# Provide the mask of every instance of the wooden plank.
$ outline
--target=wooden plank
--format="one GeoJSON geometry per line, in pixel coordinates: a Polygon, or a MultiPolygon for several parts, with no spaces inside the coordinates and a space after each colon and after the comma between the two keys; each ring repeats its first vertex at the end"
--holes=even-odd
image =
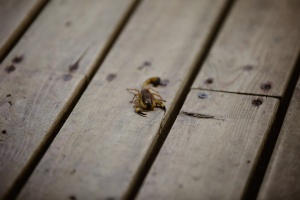
{"type": "Polygon", "coordinates": [[[272,156],[271,161],[268,167],[267,172],[262,185],[261,189],[259,193],[258,199],[300,199],[300,171],[299,173],[300,165],[300,142],[299,144],[300,138],[300,78],[296,87],[284,122],[272,156]]]}
{"type": "Polygon", "coordinates": [[[47,6],[24,35],[10,54],[4,61],[4,65],[9,65],[14,56],[23,55],[24,59],[22,63],[22,68],[31,69],[38,67],[38,68],[58,70],[66,72],[70,71],[70,66],[74,66],[78,61],[78,65],[71,71],[86,74],[90,76],[93,70],[97,67],[98,61],[102,59],[117,30],[121,23],[123,18],[127,13],[135,0],[87,0],[83,2],[82,0],[52,0],[47,6]]]}
{"type": "Polygon", "coordinates": [[[215,92],[210,91],[192,90],[189,94],[180,114],[178,116],[167,138],[146,179],[137,199],[241,199],[242,193],[263,145],[275,115],[279,102],[276,98],[271,98],[215,92]],[[199,118],[182,114],[182,112],[200,114],[199,118]],[[209,96],[205,99],[200,99],[197,94],[204,94],[209,96]],[[256,102],[252,101],[262,101],[261,106],[256,102]]]}
{"type": "Polygon", "coordinates": [[[0,200],[12,193],[19,180],[23,180],[33,162],[55,130],[57,124],[61,121],[63,116],[69,108],[75,97],[87,82],[85,72],[92,70],[99,59],[103,59],[103,53],[118,30],[121,22],[133,4],[134,0],[105,0],[101,1],[91,0],[84,3],[78,0],[53,0],[47,6],[43,12],[33,24],[29,30],[0,66],[0,136],[0,200]],[[75,67],[69,69],[70,64],[80,57],[79,51],[89,46],[79,65],[78,74],[75,67]],[[44,66],[52,66],[53,63],[60,64],[65,63],[64,70],[44,66]],[[46,56],[50,51],[51,57],[46,56]],[[70,30],[75,33],[70,35],[70,30]],[[73,20],[66,24],[67,20],[73,20]]]}
{"type": "Polygon", "coordinates": [[[195,88],[242,93],[259,94],[273,96],[282,96],[286,88],[300,50],[300,0],[241,0],[236,2],[235,6],[231,13],[208,56],[193,86],[195,88]]]}
{"type": "Polygon", "coordinates": [[[137,172],[143,164],[145,156],[151,152],[152,144],[156,142],[162,119],[167,119],[174,104],[177,92],[181,90],[182,85],[196,64],[198,57],[204,49],[207,41],[221,11],[226,4],[226,0],[190,0],[186,1],[178,0],[169,1],[153,0],[146,0],[141,3],[131,20],[106,58],[104,62],[70,116],[60,131],[20,194],[19,199],[61,199],[65,198],[88,199],[120,199],[126,196],[137,172]],[[148,113],[146,118],[136,114],[129,102],[132,98],[131,94],[127,92],[125,88],[140,88],[143,82],[151,76],[159,76],[170,81],[167,87],[161,87],[157,88],[161,94],[167,101],[167,112],[165,117],[163,111],[159,109],[148,113]]]}
{"type": "Polygon", "coordinates": [[[48,0],[21,0],[23,1],[17,0],[0,0],[0,22],[1,26],[0,33],[0,61],[11,46],[16,40],[23,31],[28,25],[32,19],[41,8],[48,0]]]}
{"type": "Polygon", "coordinates": [[[63,114],[67,110],[73,99],[84,82],[85,78],[84,75],[73,75],[72,79],[65,80],[65,75],[61,73],[44,70],[26,70],[20,69],[5,76],[0,77],[0,142],[0,198],[2,199],[12,187],[14,183],[25,170],[35,156],[42,147],[44,142],[48,139],[59,122],[63,114]]]}

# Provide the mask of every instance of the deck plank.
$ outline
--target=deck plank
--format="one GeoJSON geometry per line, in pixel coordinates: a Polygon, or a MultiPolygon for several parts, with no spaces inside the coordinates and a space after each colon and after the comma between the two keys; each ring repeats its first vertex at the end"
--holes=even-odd
{"type": "Polygon", "coordinates": [[[298,55],[300,50],[300,11],[300,0],[241,0],[237,1],[209,54],[192,88],[194,88],[241,93],[257,94],[282,97],[287,87],[288,81],[291,76],[298,55]]]}
{"type": "Polygon", "coordinates": [[[19,181],[26,176],[31,165],[55,131],[56,126],[62,121],[62,117],[70,107],[76,96],[80,93],[87,81],[87,75],[84,71],[92,71],[99,59],[103,59],[107,46],[118,31],[120,24],[133,4],[134,0],[105,0],[101,1],[91,0],[84,2],[77,0],[52,0],[46,7],[29,29],[0,66],[0,131],[4,130],[5,134],[0,134],[0,199],[12,194],[19,181]],[[77,67],[68,69],[78,59],[80,51],[88,46],[90,47],[77,67]],[[61,66],[64,70],[50,67],[54,63],[61,66]],[[74,20],[68,24],[64,24],[69,20],[74,20]],[[71,29],[74,34],[69,35],[71,29]],[[47,57],[48,53],[52,56],[47,57]]]}
{"type": "Polygon", "coordinates": [[[47,1],[48,0],[21,0],[23,1],[17,0],[0,0],[0,22],[1,26],[0,31],[0,60],[1,60],[18,37],[23,31],[25,27],[27,27],[31,20],[47,1]]]}
{"type": "Polygon", "coordinates": [[[83,4],[82,0],[52,0],[34,22],[26,33],[25,33],[16,46],[3,62],[5,66],[9,64],[15,55],[23,55],[24,59],[22,63],[22,68],[31,69],[40,68],[58,71],[69,72],[70,66],[75,65],[78,60],[78,64],[72,72],[85,74],[89,77],[97,66],[98,62],[102,58],[106,51],[108,46],[116,33],[118,28],[122,22],[122,20],[129,10],[132,4],[136,0],[86,0],[83,4]]]}
{"type": "Polygon", "coordinates": [[[0,143],[0,197],[1,199],[8,194],[14,183],[23,172],[40,149],[45,141],[49,138],[59,121],[63,113],[67,110],[78,90],[85,81],[84,75],[73,75],[72,79],[66,81],[62,73],[54,72],[50,72],[46,70],[25,70],[21,69],[10,73],[9,75],[0,78],[0,143]]]}
{"type": "Polygon", "coordinates": [[[299,173],[300,165],[300,121],[300,79],[299,79],[289,106],[288,111],[286,116],[278,139],[269,165],[259,194],[258,199],[273,199],[271,200],[280,199],[300,199],[300,171],[299,173]]]}
{"type": "Polygon", "coordinates": [[[244,188],[256,162],[259,153],[273,121],[279,103],[278,99],[253,96],[208,91],[192,90],[189,94],[181,112],[195,113],[205,115],[213,116],[216,118],[199,118],[190,116],[180,113],[175,122],[140,191],[137,199],[231,199],[241,199],[244,188]],[[263,102],[260,106],[256,106],[251,102],[260,98],[263,102]],[[198,93],[209,95],[206,99],[199,99],[198,93]]]}
{"type": "Polygon", "coordinates": [[[145,156],[151,152],[152,144],[156,142],[162,120],[168,117],[183,83],[195,66],[199,56],[204,49],[207,40],[219,16],[227,1],[223,0],[190,0],[186,1],[178,0],[169,1],[153,0],[144,0],[141,4],[122,33],[75,108],[23,189],[20,194],[19,199],[61,199],[65,198],[88,199],[119,199],[128,193],[128,189],[144,160],[145,156]],[[125,88],[140,88],[142,83],[151,76],[159,76],[170,81],[167,86],[157,88],[162,96],[167,100],[167,112],[165,116],[163,110],[157,109],[153,112],[149,112],[145,118],[135,114],[131,104],[128,104],[132,97],[125,88]]]}

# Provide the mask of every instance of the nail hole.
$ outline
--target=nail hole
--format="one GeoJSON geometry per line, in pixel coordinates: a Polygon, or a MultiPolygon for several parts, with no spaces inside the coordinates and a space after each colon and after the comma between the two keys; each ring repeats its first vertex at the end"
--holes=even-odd
{"type": "Polygon", "coordinates": [[[204,93],[205,92],[201,92],[198,94],[198,98],[203,99],[204,99],[208,98],[208,94],[204,93]]]}
{"type": "Polygon", "coordinates": [[[261,104],[262,106],[263,100],[260,98],[256,99],[255,98],[252,102],[253,105],[259,107],[261,104]]]}
{"type": "Polygon", "coordinates": [[[15,70],[15,66],[14,65],[10,65],[6,67],[5,70],[7,73],[10,73],[14,71],[15,70]]]}
{"type": "Polygon", "coordinates": [[[272,83],[271,82],[267,82],[262,84],[261,84],[260,88],[265,91],[267,91],[271,89],[272,85],[272,83]]]}
{"type": "Polygon", "coordinates": [[[161,86],[167,86],[168,85],[170,81],[167,79],[163,80],[161,80],[160,83],[161,86]]]}
{"type": "Polygon", "coordinates": [[[6,134],[8,132],[6,130],[2,130],[2,134],[6,134]]]}
{"type": "Polygon", "coordinates": [[[71,80],[72,79],[72,75],[70,74],[65,74],[63,77],[64,80],[67,81],[71,80]]]}
{"type": "Polygon", "coordinates": [[[7,94],[6,97],[11,97],[11,94],[7,94]]]}
{"type": "Polygon", "coordinates": [[[110,73],[112,74],[108,74],[106,78],[106,80],[110,82],[110,81],[114,80],[117,76],[116,74],[110,73]]]}
{"type": "Polygon", "coordinates": [[[205,83],[210,84],[212,84],[214,80],[212,79],[214,78],[208,78],[205,82],[205,83]]]}
{"type": "Polygon", "coordinates": [[[72,22],[71,21],[67,21],[65,24],[66,28],[67,27],[71,26],[72,22]]]}
{"type": "Polygon", "coordinates": [[[71,200],[76,200],[76,197],[73,195],[72,195],[68,198],[71,200]]]}
{"type": "Polygon", "coordinates": [[[246,71],[251,71],[254,67],[250,65],[247,65],[242,68],[246,71]]]}
{"type": "Polygon", "coordinates": [[[20,56],[15,56],[12,60],[13,63],[18,63],[22,62],[23,58],[23,55],[18,55],[20,56]]]}

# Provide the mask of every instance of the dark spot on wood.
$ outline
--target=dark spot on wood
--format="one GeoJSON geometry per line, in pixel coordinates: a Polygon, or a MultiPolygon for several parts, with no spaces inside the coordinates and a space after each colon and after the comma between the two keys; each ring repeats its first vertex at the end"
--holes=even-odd
{"type": "Polygon", "coordinates": [[[6,130],[2,130],[2,134],[6,134],[8,132],[6,130]]]}
{"type": "Polygon", "coordinates": [[[264,91],[267,91],[271,89],[272,85],[272,83],[271,82],[267,82],[262,84],[261,84],[260,88],[264,91]]]}
{"type": "Polygon", "coordinates": [[[146,67],[149,67],[153,64],[149,61],[145,61],[145,62],[137,68],[140,70],[146,67]]]}
{"type": "Polygon", "coordinates": [[[106,200],[115,200],[115,198],[113,197],[107,197],[106,200]]]}
{"type": "Polygon", "coordinates": [[[64,80],[67,81],[71,80],[72,79],[72,75],[70,74],[65,74],[63,77],[64,80]]]}
{"type": "Polygon", "coordinates": [[[152,65],[152,63],[148,61],[145,61],[143,65],[147,67],[152,65]]]}
{"type": "Polygon", "coordinates": [[[249,165],[250,161],[250,160],[248,160],[247,162],[249,165]]]}
{"type": "Polygon", "coordinates": [[[12,60],[13,63],[18,63],[22,62],[23,58],[23,55],[18,55],[20,56],[15,56],[12,60]]]}
{"type": "Polygon", "coordinates": [[[208,98],[208,94],[204,93],[205,92],[201,92],[198,94],[198,98],[203,99],[204,99],[208,98]]]}
{"type": "Polygon", "coordinates": [[[170,81],[167,79],[163,80],[161,80],[160,83],[161,86],[167,86],[168,85],[170,81]]]}
{"type": "Polygon", "coordinates": [[[118,75],[114,74],[110,73],[112,74],[108,74],[106,78],[106,80],[110,82],[110,81],[114,80],[117,76],[118,75]]]}
{"type": "Polygon", "coordinates": [[[68,199],[72,200],[76,200],[76,197],[73,195],[72,195],[68,197],[70,198],[68,199]]]}
{"type": "Polygon", "coordinates": [[[49,169],[47,167],[45,170],[45,173],[48,173],[49,171],[49,169]]]}
{"type": "Polygon", "coordinates": [[[65,27],[67,27],[71,26],[72,22],[71,21],[67,21],[65,24],[65,27]]]}
{"type": "Polygon", "coordinates": [[[181,184],[178,185],[179,188],[183,188],[183,185],[181,184]]]}
{"type": "Polygon", "coordinates": [[[254,99],[252,102],[253,105],[257,107],[260,107],[258,106],[262,105],[263,101],[261,98],[256,98],[258,99],[254,99]]]}
{"type": "Polygon", "coordinates": [[[69,66],[69,71],[72,72],[76,71],[79,67],[79,62],[75,62],[75,63],[69,66]]]}
{"type": "Polygon", "coordinates": [[[204,82],[207,84],[212,84],[214,80],[212,79],[214,78],[209,78],[204,82]]]}
{"type": "Polygon", "coordinates": [[[6,67],[5,70],[7,73],[10,73],[14,71],[15,70],[15,66],[14,65],[10,65],[6,67]]]}
{"type": "Polygon", "coordinates": [[[76,169],[74,169],[69,173],[72,175],[76,173],[76,169]]]}
{"type": "Polygon", "coordinates": [[[250,65],[247,65],[242,68],[246,71],[250,71],[253,70],[254,67],[250,65]]]}
{"type": "Polygon", "coordinates": [[[198,181],[199,179],[199,177],[193,177],[194,182],[195,181],[198,181]]]}
{"type": "Polygon", "coordinates": [[[12,105],[12,102],[11,101],[7,102],[11,105],[12,105]]]}
{"type": "Polygon", "coordinates": [[[11,97],[11,94],[7,94],[6,97],[11,97]]]}

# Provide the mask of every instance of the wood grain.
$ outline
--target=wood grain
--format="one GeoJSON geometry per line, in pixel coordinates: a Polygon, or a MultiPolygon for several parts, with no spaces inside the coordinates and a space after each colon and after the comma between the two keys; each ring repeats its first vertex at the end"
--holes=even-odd
{"type": "Polygon", "coordinates": [[[223,0],[190,0],[186,1],[178,0],[169,1],[153,0],[146,0],[141,3],[117,41],[75,108],[20,194],[19,199],[62,199],[66,198],[87,199],[121,199],[128,193],[128,189],[145,158],[151,151],[152,144],[156,142],[162,119],[166,119],[169,115],[176,98],[177,93],[195,65],[199,55],[204,50],[205,44],[221,11],[227,2],[223,0]],[[162,109],[156,109],[152,112],[148,112],[147,117],[142,117],[134,113],[132,106],[129,102],[133,96],[125,88],[140,88],[143,82],[151,76],[159,76],[163,79],[169,79],[169,84],[165,87],[158,87],[159,92],[167,101],[167,112],[165,118],[162,109]]]}
{"type": "Polygon", "coordinates": [[[300,50],[300,0],[242,0],[237,1],[212,48],[192,88],[207,89],[221,91],[228,91],[238,93],[260,94],[271,96],[283,96],[300,50]]]}
{"type": "Polygon", "coordinates": [[[274,200],[279,199],[300,199],[300,171],[299,173],[300,165],[300,142],[299,144],[300,138],[300,78],[296,87],[286,116],[278,139],[269,165],[260,191],[258,199],[270,199],[274,200]]]}
{"type": "Polygon", "coordinates": [[[24,35],[10,54],[4,61],[4,65],[8,65],[15,55],[24,55],[24,60],[21,67],[28,69],[33,69],[38,68],[58,70],[65,72],[70,72],[70,66],[74,66],[78,61],[78,66],[74,68],[73,72],[82,73],[90,76],[93,70],[97,67],[98,60],[102,59],[107,48],[115,34],[124,17],[134,1],[135,0],[87,0],[83,2],[82,0],[53,0],[47,4],[47,6],[24,35]]]}
{"type": "Polygon", "coordinates": [[[0,22],[1,26],[0,31],[0,61],[18,37],[28,25],[32,19],[41,8],[48,0],[21,0],[23,1],[17,0],[0,0],[0,22]]]}
{"type": "Polygon", "coordinates": [[[6,76],[0,78],[0,168],[0,200],[4,197],[11,188],[16,180],[42,147],[44,142],[49,138],[64,113],[68,108],[74,97],[85,80],[84,75],[73,75],[72,79],[65,81],[65,74],[43,70],[27,70],[19,69],[6,76]]]}
{"type": "Polygon", "coordinates": [[[137,199],[240,199],[244,188],[256,162],[273,120],[279,103],[278,99],[216,92],[196,90],[192,90],[189,94],[186,101],[171,130],[142,187],[137,199]],[[182,114],[183,112],[202,114],[200,118],[182,114]],[[208,95],[207,99],[201,99],[197,96],[200,92],[208,95]],[[260,106],[255,106],[252,102],[259,99],[263,102],[260,106]],[[206,118],[210,116],[215,118],[206,118]]]}
{"type": "Polygon", "coordinates": [[[84,3],[78,0],[52,0],[16,46],[0,66],[0,164],[0,199],[12,193],[18,181],[23,179],[33,162],[38,156],[45,144],[54,132],[66,111],[70,109],[70,105],[87,82],[86,77],[95,66],[99,59],[103,59],[103,54],[114,35],[118,30],[121,22],[134,1],[130,0],[104,0],[100,1],[89,0],[84,3]],[[78,65],[74,64],[83,55],[78,65]]]}

